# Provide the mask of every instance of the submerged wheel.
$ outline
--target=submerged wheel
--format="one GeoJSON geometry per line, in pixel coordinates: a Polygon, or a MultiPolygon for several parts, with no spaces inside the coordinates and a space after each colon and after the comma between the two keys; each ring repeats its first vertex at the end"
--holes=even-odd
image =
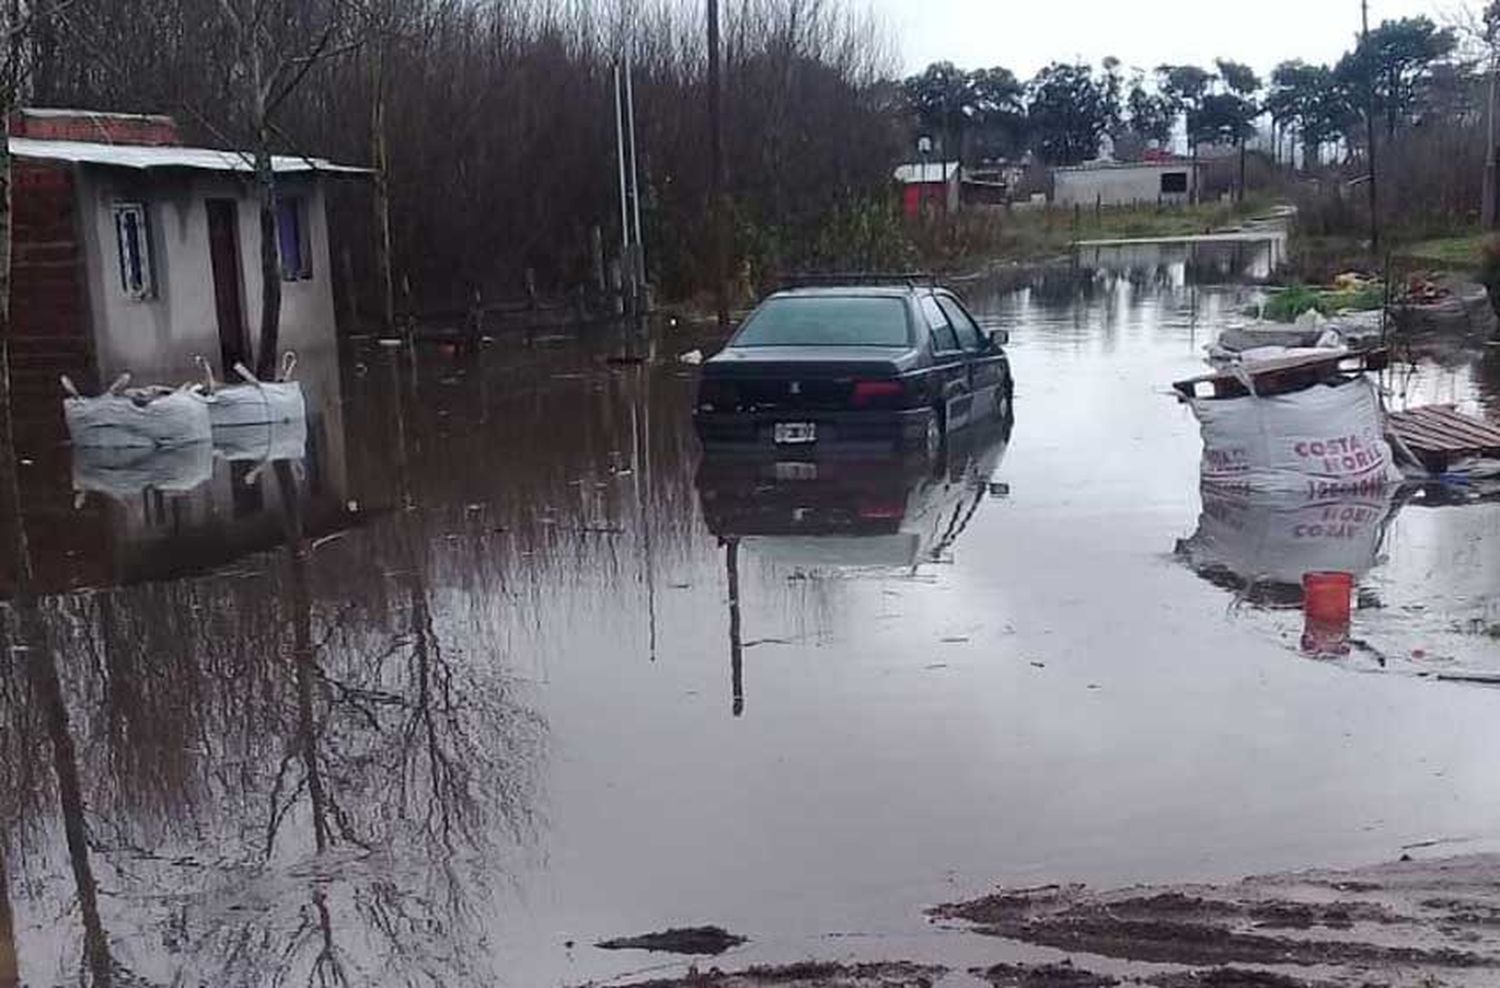
{"type": "Polygon", "coordinates": [[[944,434],[944,429],[941,411],[934,407],[927,418],[924,437],[924,450],[929,459],[937,456],[941,450],[944,434]]]}

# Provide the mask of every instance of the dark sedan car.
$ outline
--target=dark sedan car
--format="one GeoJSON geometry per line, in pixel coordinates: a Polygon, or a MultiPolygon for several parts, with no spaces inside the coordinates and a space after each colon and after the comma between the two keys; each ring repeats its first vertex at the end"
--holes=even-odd
{"type": "Polygon", "coordinates": [[[771,295],[748,318],[721,352],[704,364],[694,416],[700,436],[707,445],[738,444],[807,450],[855,444],[898,444],[935,451],[946,433],[977,421],[1008,416],[1013,387],[1002,331],[985,334],[956,297],[945,289],[908,283],[893,285],[834,285],[784,290],[771,295]]]}

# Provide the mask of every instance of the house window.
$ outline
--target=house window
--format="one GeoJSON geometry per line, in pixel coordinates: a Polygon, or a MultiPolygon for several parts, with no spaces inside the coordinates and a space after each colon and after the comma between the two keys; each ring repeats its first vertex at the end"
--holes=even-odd
{"type": "Polygon", "coordinates": [[[114,212],[122,292],[133,301],[153,298],[154,286],[146,208],[142,203],[119,203],[114,206],[114,212]]]}
{"type": "Polygon", "coordinates": [[[307,280],[313,275],[307,225],[306,200],[296,196],[285,196],[277,200],[277,224],[282,274],[283,281],[307,280]]]}
{"type": "Polygon", "coordinates": [[[1188,176],[1186,172],[1167,172],[1160,175],[1160,191],[1164,194],[1185,194],[1188,190],[1188,176]]]}

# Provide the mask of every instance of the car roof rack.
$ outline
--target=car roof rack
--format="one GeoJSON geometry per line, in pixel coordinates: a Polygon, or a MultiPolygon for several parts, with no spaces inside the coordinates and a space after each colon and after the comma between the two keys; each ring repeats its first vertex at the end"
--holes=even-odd
{"type": "Polygon", "coordinates": [[[801,273],[789,275],[783,278],[779,286],[781,290],[797,288],[861,286],[874,286],[920,288],[939,288],[937,275],[926,272],[903,272],[891,273],[869,272],[844,272],[840,273],[801,273]]]}

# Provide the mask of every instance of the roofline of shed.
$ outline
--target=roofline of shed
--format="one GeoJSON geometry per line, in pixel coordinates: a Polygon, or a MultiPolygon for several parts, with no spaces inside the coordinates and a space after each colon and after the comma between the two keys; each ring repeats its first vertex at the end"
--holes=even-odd
{"type": "MultiPolygon", "coordinates": [[[[182,146],[120,145],[64,140],[9,137],[9,152],[12,157],[34,161],[48,161],[95,167],[118,168],[137,171],[183,170],[223,174],[254,174],[253,153],[245,151],[182,146]]],[[[316,174],[369,176],[375,174],[371,168],[333,163],[324,159],[293,155],[273,155],[273,170],[279,174],[316,174]]]]}
{"type": "Polygon", "coordinates": [[[1207,162],[1201,161],[1195,162],[1186,159],[1179,162],[1112,162],[1090,163],[1067,166],[1054,166],[1051,170],[1055,173],[1066,172],[1064,173],[1142,169],[1161,169],[1204,168],[1208,166],[1207,162]]]}

